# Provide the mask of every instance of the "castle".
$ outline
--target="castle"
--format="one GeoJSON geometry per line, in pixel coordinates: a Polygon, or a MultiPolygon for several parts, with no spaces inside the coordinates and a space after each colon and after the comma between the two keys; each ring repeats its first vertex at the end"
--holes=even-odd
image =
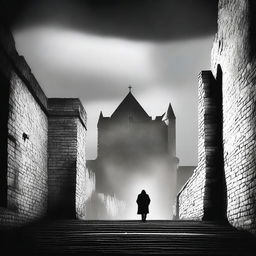
{"type": "MultiPolygon", "coordinates": [[[[256,6],[254,0],[219,0],[218,32],[215,38],[212,54],[212,65],[211,70],[201,72],[199,79],[199,125],[198,166],[191,177],[182,188],[177,197],[177,215],[182,219],[229,221],[233,226],[256,234],[256,181],[255,177],[256,161],[256,136],[255,127],[256,121],[255,94],[256,70],[256,32],[256,6]]],[[[85,150],[86,114],[78,99],[51,99],[47,98],[32,73],[24,58],[17,53],[12,35],[1,26],[0,31],[0,48],[1,116],[0,187],[0,225],[8,227],[22,225],[49,216],[72,218],[80,217],[87,202],[83,193],[88,186],[84,171],[86,160],[85,150]]]]}
{"type": "Polygon", "coordinates": [[[120,218],[131,218],[132,214],[127,213],[127,209],[132,209],[136,215],[135,203],[136,197],[141,190],[145,188],[152,198],[152,210],[151,214],[157,218],[168,218],[172,217],[172,207],[175,203],[178,160],[176,156],[176,119],[171,104],[170,104],[166,113],[153,119],[149,116],[136,99],[132,93],[130,86],[129,92],[117,108],[110,117],[104,117],[101,111],[98,122],[98,155],[96,160],[87,161],[88,167],[94,171],[96,175],[96,191],[103,194],[114,196],[118,199],[126,202],[126,214],[117,217],[120,218]]]}

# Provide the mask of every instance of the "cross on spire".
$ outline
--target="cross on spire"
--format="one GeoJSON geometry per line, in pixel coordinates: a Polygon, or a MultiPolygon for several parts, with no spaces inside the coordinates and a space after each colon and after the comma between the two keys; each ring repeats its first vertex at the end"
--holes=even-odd
{"type": "Polygon", "coordinates": [[[129,87],[129,92],[131,92],[132,86],[130,84],[129,86],[128,89],[129,87]]]}

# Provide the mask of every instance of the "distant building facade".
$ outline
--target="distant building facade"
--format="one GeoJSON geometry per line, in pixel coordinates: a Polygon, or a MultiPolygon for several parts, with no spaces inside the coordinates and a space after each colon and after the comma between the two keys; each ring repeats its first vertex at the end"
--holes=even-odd
{"type": "Polygon", "coordinates": [[[126,205],[124,212],[119,214],[118,218],[132,218],[136,212],[136,196],[143,188],[151,195],[150,211],[152,218],[171,218],[175,201],[177,178],[178,159],[176,156],[176,118],[170,103],[166,113],[153,119],[145,111],[130,91],[110,117],[104,117],[101,111],[98,122],[98,155],[96,160],[88,161],[88,168],[93,170],[96,174],[96,192],[113,196],[120,200],[124,201],[126,205]]]}

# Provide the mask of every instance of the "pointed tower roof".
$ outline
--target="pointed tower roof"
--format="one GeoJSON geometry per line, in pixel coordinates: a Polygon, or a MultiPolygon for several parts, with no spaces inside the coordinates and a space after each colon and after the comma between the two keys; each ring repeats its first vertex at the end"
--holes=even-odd
{"type": "Polygon", "coordinates": [[[99,124],[103,121],[104,117],[102,111],[100,111],[100,114],[98,120],[97,127],[99,127],[99,124]]]}
{"type": "Polygon", "coordinates": [[[104,124],[104,125],[109,121],[109,117],[104,117],[102,112],[101,110],[98,120],[97,126],[99,129],[99,126],[104,124]]]}
{"type": "Polygon", "coordinates": [[[171,104],[170,102],[169,104],[166,116],[167,119],[175,119],[176,118],[171,104]]]}
{"type": "Polygon", "coordinates": [[[144,120],[147,119],[151,119],[150,117],[143,108],[133,95],[130,90],[126,97],[123,100],[116,109],[111,116],[111,118],[115,118],[115,119],[120,117],[121,118],[128,115],[133,115],[134,118],[135,116],[135,119],[140,119],[144,120]]]}
{"type": "Polygon", "coordinates": [[[100,114],[99,119],[102,119],[104,117],[102,111],[100,111],[100,114]]]}

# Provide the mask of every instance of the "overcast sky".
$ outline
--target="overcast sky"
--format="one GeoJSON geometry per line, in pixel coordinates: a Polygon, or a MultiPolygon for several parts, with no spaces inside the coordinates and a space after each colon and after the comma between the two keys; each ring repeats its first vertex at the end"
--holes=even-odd
{"type": "Polygon", "coordinates": [[[167,109],[169,102],[171,102],[177,119],[177,155],[180,159],[181,165],[197,165],[197,77],[200,71],[210,68],[210,53],[214,35],[216,31],[216,1],[194,0],[104,0],[70,1],[64,0],[38,1],[25,1],[21,6],[18,1],[10,0],[16,8],[8,18],[13,30],[18,52],[25,57],[38,81],[48,97],[79,97],[86,109],[88,115],[87,158],[92,159],[96,158],[97,135],[96,125],[101,109],[104,116],[110,115],[127,94],[129,84],[133,86],[132,92],[147,112],[154,117],[163,114],[167,109]]]}

